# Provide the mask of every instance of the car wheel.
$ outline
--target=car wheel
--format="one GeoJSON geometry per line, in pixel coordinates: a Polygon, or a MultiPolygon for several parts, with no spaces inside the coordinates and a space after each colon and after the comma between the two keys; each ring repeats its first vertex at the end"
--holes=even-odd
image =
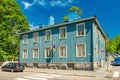
{"type": "Polygon", "coordinates": [[[14,72],[14,70],[12,69],[9,70],[12,72],[14,72]]]}

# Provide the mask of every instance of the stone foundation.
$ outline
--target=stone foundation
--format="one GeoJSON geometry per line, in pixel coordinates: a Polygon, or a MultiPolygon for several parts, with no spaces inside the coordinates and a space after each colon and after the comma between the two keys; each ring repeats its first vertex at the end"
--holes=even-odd
{"type": "Polygon", "coordinates": [[[30,68],[34,67],[41,68],[56,69],[68,69],[81,70],[92,70],[97,69],[97,63],[94,63],[94,66],[93,63],[87,63],[81,62],[83,63],[48,63],[50,64],[44,63],[26,63],[26,67],[32,67],[30,68]]]}

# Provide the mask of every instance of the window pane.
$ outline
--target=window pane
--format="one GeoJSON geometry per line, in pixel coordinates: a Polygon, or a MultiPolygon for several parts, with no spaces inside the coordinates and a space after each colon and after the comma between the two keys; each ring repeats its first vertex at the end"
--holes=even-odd
{"type": "Polygon", "coordinates": [[[77,47],[77,56],[80,57],[85,56],[85,45],[83,44],[78,44],[77,47]]]}
{"type": "Polygon", "coordinates": [[[47,41],[50,40],[50,33],[51,35],[50,30],[47,30],[46,33],[46,39],[47,41]]]}
{"type": "Polygon", "coordinates": [[[23,35],[23,44],[27,44],[27,35],[23,35]]]}
{"type": "Polygon", "coordinates": [[[27,50],[23,50],[23,59],[26,59],[27,57],[27,50]]]}
{"type": "Polygon", "coordinates": [[[34,49],[33,52],[33,58],[38,58],[38,49],[34,49]]]}
{"type": "Polygon", "coordinates": [[[60,49],[60,57],[66,57],[66,46],[61,46],[60,49]]]}
{"type": "Polygon", "coordinates": [[[48,48],[46,48],[46,58],[50,58],[52,56],[51,53],[50,47],[48,48]]]}
{"type": "Polygon", "coordinates": [[[66,28],[64,27],[65,28],[60,28],[60,38],[65,38],[66,36],[66,28]]]}
{"type": "Polygon", "coordinates": [[[78,35],[79,36],[83,36],[85,34],[84,29],[84,24],[81,24],[77,25],[78,29],[77,33],[78,32],[77,36],[78,35]]]}
{"type": "Polygon", "coordinates": [[[38,33],[36,31],[34,34],[34,42],[37,42],[38,40],[38,33]]]}

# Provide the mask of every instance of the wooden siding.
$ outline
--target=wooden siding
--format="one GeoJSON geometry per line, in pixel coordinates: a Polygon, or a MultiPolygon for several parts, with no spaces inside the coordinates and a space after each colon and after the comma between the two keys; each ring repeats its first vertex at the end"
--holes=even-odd
{"type": "MultiPolygon", "coordinates": [[[[47,63],[45,62],[50,63],[48,62],[55,63],[60,63],[64,62],[64,63],[68,62],[66,63],[73,62],[93,62],[93,58],[94,56],[94,61],[98,61],[96,55],[95,57],[95,52],[93,52],[95,48],[96,43],[95,43],[97,39],[96,40],[95,36],[96,35],[95,30],[95,26],[93,26],[93,21],[92,20],[86,21],[85,21],[81,23],[85,23],[85,34],[86,34],[85,36],[77,37],[76,34],[76,25],[77,23],[68,24],[66,25],[67,31],[67,38],[63,39],[59,39],[59,27],[63,27],[61,26],[53,28],[49,28],[51,29],[51,37],[52,37],[51,41],[45,41],[45,30],[42,30],[38,31],[39,35],[39,41],[35,43],[33,43],[33,33],[29,33],[28,36],[28,44],[23,44],[22,42],[23,38],[23,34],[20,35],[20,62],[24,62],[24,63],[28,62],[37,63],[35,62],[40,63],[47,63]],[[82,43],[86,44],[86,57],[76,57],[76,44],[80,44],[78,43],[82,43]],[[56,52],[53,52],[52,54],[52,58],[45,58],[45,47],[51,47],[51,50],[53,45],[57,46],[56,47],[56,52]],[[61,46],[62,45],[66,45],[67,47],[67,58],[59,58],[59,46],[61,46]],[[32,51],[34,48],[38,48],[39,52],[39,58],[37,59],[33,58],[32,51]],[[22,53],[24,49],[27,49],[28,51],[28,59],[23,59],[22,57],[22,53]],[[95,40],[93,40],[94,38],[95,38],[95,40]]],[[[105,49],[105,44],[100,42],[102,48],[105,49]]],[[[102,37],[103,39],[105,38],[103,37],[102,37]]]]}

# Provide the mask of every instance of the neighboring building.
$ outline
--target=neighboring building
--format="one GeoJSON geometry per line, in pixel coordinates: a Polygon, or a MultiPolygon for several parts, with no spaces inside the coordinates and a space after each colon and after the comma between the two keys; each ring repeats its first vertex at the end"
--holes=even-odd
{"type": "Polygon", "coordinates": [[[80,19],[74,20],[67,22],[62,23],[48,26],[48,27],[39,28],[39,29],[21,33],[20,36],[20,62],[25,63],[26,63],[26,66],[30,67],[35,66],[40,67],[59,68],[65,69],[66,68],[81,69],[94,70],[102,66],[103,66],[104,63],[106,59],[105,58],[105,38],[106,36],[101,27],[96,17],[89,17],[91,18],[80,19]]]}

